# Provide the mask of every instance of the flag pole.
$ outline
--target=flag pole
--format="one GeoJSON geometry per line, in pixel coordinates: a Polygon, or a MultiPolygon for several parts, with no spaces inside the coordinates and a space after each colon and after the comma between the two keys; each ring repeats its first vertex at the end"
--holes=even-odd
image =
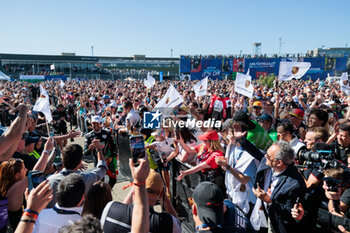
{"type": "Polygon", "coordinates": [[[50,137],[50,131],[49,126],[47,120],[46,121],[47,130],[48,134],[48,137],[50,137]]]}

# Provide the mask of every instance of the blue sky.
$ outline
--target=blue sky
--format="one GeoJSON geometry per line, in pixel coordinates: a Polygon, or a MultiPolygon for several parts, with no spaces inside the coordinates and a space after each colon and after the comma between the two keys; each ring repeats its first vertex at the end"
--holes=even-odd
{"type": "Polygon", "coordinates": [[[248,1],[224,0],[211,1],[207,0],[177,0],[173,1],[163,0],[124,1],[114,0],[85,1],[79,0],[0,0],[1,18],[0,53],[49,54],[56,55],[62,52],[74,52],[78,55],[91,55],[91,46],[94,45],[94,55],[103,56],[131,56],[135,54],[143,54],[150,57],[169,57],[172,48],[174,57],[184,54],[237,54],[241,53],[251,54],[253,50],[252,44],[256,42],[262,42],[262,53],[272,54],[279,52],[279,37],[283,39],[282,53],[297,53],[323,46],[328,47],[344,47],[346,43],[350,46],[350,32],[348,12],[350,8],[350,1],[346,0],[327,1],[321,0],[297,0],[291,1],[279,0],[252,0],[248,1]]]}

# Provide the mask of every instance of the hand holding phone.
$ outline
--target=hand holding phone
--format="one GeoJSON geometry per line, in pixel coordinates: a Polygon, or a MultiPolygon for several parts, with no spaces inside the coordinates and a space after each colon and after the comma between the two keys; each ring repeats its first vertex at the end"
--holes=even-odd
{"type": "Polygon", "coordinates": [[[134,165],[136,163],[137,163],[140,158],[144,158],[146,153],[145,150],[144,139],[142,135],[135,135],[130,137],[130,144],[132,155],[134,165]]]}
{"type": "Polygon", "coordinates": [[[29,171],[28,176],[28,186],[29,192],[34,188],[35,188],[41,183],[46,180],[46,177],[44,173],[39,171],[29,171]]]}

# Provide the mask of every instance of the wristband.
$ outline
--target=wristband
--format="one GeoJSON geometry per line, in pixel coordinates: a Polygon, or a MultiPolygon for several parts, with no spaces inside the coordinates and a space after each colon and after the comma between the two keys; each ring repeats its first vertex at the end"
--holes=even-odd
{"type": "Polygon", "coordinates": [[[22,217],[25,216],[26,216],[35,220],[38,218],[38,215],[33,213],[27,212],[23,212],[22,217]]]}
{"type": "Polygon", "coordinates": [[[129,187],[134,185],[135,186],[139,187],[144,186],[147,184],[145,182],[141,182],[139,183],[131,183],[127,185],[126,184],[123,188],[122,186],[122,190],[124,190],[129,187]]]}
{"type": "Polygon", "coordinates": [[[43,153],[47,153],[50,154],[50,151],[48,150],[44,150],[43,153]]]}
{"type": "Polygon", "coordinates": [[[20,222],[33,223],[37,222],[36,221],[31,219],[21,219],[20,222]]]}
{"type": "Polygon", "coordinates": [[[24,212],[26,212],[32,213],[38,215],[40,214],[36,211],[29,209],[24,209],[24,212]]]}

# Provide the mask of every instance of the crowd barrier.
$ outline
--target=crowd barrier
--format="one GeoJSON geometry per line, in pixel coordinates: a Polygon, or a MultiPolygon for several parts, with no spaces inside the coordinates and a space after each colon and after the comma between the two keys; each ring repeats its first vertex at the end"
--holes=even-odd
{"type": "Polygon", "coordinates": [[[183,163],[176,158],[171,161],[170,178],[171,176],[170,184],[171,198],[173,205],[177,212],[183,228],[183,232],[195,232],[195,225],[192,216],[192,210],[188,198],[191,197],[195,188],[202,180],[201,174],[197,173],[185,176],[181,181],[177,181],[176,177],[180,174],[179,171],[184,170],[190,169],[192,166],[188,164],[183,163]]]}

